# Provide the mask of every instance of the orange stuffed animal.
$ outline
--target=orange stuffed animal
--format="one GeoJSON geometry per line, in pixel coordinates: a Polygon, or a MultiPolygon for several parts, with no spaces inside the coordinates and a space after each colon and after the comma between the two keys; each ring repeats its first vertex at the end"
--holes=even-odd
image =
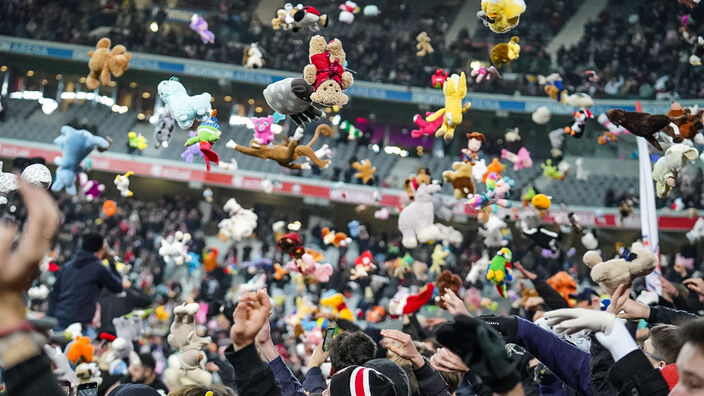
{"type": "Polygon", "coordinates": [[[70,363],[75,366],[81,363],[88,363],[92,362],[94,353],[94,349],[91,343],[91,339],[88,337],[79,336],[68,345],[66,351],[66,355],[70,363]]]}
{"type": "Polygon", "coordinates": [[[111,74],[115,77],[121,77],[128,68],[131,56],[124,45],[117,45],[110,50],[111,42],[109,38],[102,37],[98,42],[95,51],[89,51],[88,54],[91,58],[89,62],[90,72],[86,78],[86,87],[92,90],[98,88],[100,83],[107,86],[111,83],[111,74]]]}
{"type": "Polygon", "coordinates": [[[344,247],[348,245],[352,240],[345,234],[341,232],[336,232],[328,227],[324,227],[321,232],[321,236],[323,240],[326,245],[332,244],[337,247],[344,247]]]}
{"type": "Polygon", "coordinates": [[[482,178],[482,182],[486,183],[486,180],[489,174],[493,172],[497,174],[500,178],[502,170],[504,170],[505,166],[499,162],[498,158],[494,158],[491,163],[487,166],[487,169],[482,178]]]}
{"type": "Polygon", "coordinates": [[[548,285],[554,289],[571,305],[570,300],[570,294],[576,294],[577,290],[577,286],[576,282],[568,273],[564,271],[560,271],[548,279],[547,280],[548,285]]]}

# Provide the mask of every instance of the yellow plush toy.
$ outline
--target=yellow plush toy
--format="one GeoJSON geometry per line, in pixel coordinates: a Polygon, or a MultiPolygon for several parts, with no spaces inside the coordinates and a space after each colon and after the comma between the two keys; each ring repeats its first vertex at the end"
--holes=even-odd
{"type": "Polygon", "coordinates": [[[367,159],[365,159],[360,162],[354,162],[351,166],[359,172],[355,174],[355,178],[361,178],[364,184],[367,184],[369,180],[371,180],[377,168],[372,166],[371,162],[367,159]]]}
{"type": "Polygon", "coordinates": [[[467,94],[466,77],[464,71],[460,75],[454,74],[445,81],[443,87],[443,92],[445,96],[445,107],[426,117],[426,121],[432,122],[438,119],[438,117],[444,117],[442,124],[435,134],[436,137],[443,137],[447,141],[451,140],[454,136],[455,128],[462,123],[463,117],[463,113],[467,111],[470,107],[472,103],[468,102],[462,107],[462,101],[467,94]]]}
{"type": "Polygon", "coordinates": [[[484,25],[490,28],[493,32],[500,33],[504,33],[516,27],[519,23],[520,15],[524,13],[526,9],[526,5],[524,0],[482,0],[481,5],[482,10],[477,13],[477,17],[483,21],[484,25]]]}
{"type": "Polygon", "coordinates": [[[430,43],[430,39],[427,33],[424,31],[420,33],[416,36],[417,42],[416,49],[418,50],[416,54],[418,57],[422,57],[426,55],[426,54],[430,54],[434,53],[434,49],[430,43]]]}
{"type": "Polygon", "coordinates": [[[340,319],[344,319],[350,321],[354,321],[354,316],[350,309],[348,308],[343,295],[339,293],[336,293],[328,297],[320,300],[320,306],[332,308],[333,313],[336,317],[340,319]]]}
{"type": "Polygon", "coordinates": [[[500,67],[501,65],[511,63],[509,62],[518,58],[520,53],[520,45],[518,44],[520,40],[518,36],[513,36],[508,43],[500,43],[491,48],[491,58],[492,62],[496,67],[500,67]]]}

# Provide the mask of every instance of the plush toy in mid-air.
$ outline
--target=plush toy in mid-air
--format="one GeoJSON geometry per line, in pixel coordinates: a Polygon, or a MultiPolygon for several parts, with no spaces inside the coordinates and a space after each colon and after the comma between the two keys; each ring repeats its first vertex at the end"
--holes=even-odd
{"type": "Polygon", "coordinates": [[[490,81],[493,79],[501,79],[501,75],[497,68],[493,66],[487,68],[483,66],[476,69],[473,69],[470,73],[470,77],[475,78],[475,83],[480,84],[483,80],[490,81]]]}
{"type": "Polygon", "coordinates": [[[431,254],[432,264],[430,268],[429,267],[429,272],[436,273],[440,273],[442,268],[445,264],[446,259],[450,252],[449,248],[445,247],[441,244],[437,244],[434,248],[432,255],[431,254]]]}
{"type": "Polygon", "coordinates": [[[91,152],[95,148],[106,150],[110,147],[110,142],[104,138],[94,135],[86,130],[77,130],[69,126],[62,126],[60,135],[53,141],[62,151],[62,157],[56,157],[54,161],[57,165],[56,176],[51,188],[52,191],[59,191],[65,189],[68,194],[75,195],[77,191],[75,184],[77,175],[81,170],[81,163],[91,152]]]}
{"type": "Polygon", "coordinates": [[[223,241],[231,241],[238,242],[252,235],[257,225],[258,216],[253,210],[243,208],[234,198],[230,198],[223,207],[230,217],[224,219],[218,224],[219,232],[218,237],[223,241]]]}
{"type": "Polygon", "coordinates": [[[204,369],[207,355],[201,350],[211,343],[211,337],[199,337],[196,329],[197,323],[195,317],[199,310],[199,305],[195,303],[178,305],[173,309],[174,319],[171,325],[167,341],[172,348],[178,348],[178,353],[171,356],[177,360],[175,362],[169,361],[169,366],[164,373],[165,381],[172,386],[177,387],[192,383],[208,385],[212,382],[212,375],[204,369]]]}
{"type": "Polygon", "coordinates": [[[510,249],[504,247],[500,249],[498,253],[493,257],[487,269],[486,275],[486,279],[492,281],[495,285],[501,297],[506,297],[506,283],[512,281],[512,268],[511,264],[512,258],[512,253],[510,249]]]}
{"type": "Polygon", "coordinates": [[[114,179],[114,183],[117,189],[119,190],[122,197],[131,197],[134,193],[129,189],[130,183],[129,177],[135,174],[131,171],[127,171],[124,175],[116,175],[114,179]]]}
{"type": "Polygon", "coordinates": [[[474,194],[469,197],[468,204],[477,210],[490,205],[495,205],[506,208],[511,206],[511,202],[508,199],[511,188],[515,183],[510,177],[501,177],[498,173],[491,172],[487,177],[485,182],[487,190],[486,192],[479,194],[474,194]]]}
{"type": "Polygon", "coordinates": [[[565,160],[561,161],[556,165],[554,165],[552,159],[547,159],[545,163],[541,164],[541,168],[543,169],[543,175],[546,179],[550,181],[554,180],[561,181],[565,179],[570,169],[569,164],[565,160]]]}
{"type": "Polygon", "coordinates": [[[436,299],[437,305],[442,309],[447,309],[447,306],[445,302],[442,298],[447,292],[448,289],[452,291],[455,295],[459,296],[459,290],[462,285],[462,279],[457,275],[446,269],[441,272],[438,276],[436,281],[438,290],[438,295],[436,299]]]}
{"type": "Polygon", "coordinates": [[[196,13],[192,15],[190,25],[189,24],[190,29],[198,33],[204,45],[208,43],[213,44],[214,42],[214,34],[208,29],[209,27],[207,21],[202,17],[196,13]]]}
{"type": "Polygon", "coordinates": [[[604,145],[610,142],[615,142],[619,139],[616,137],[622,133],[630,133],[627,129],[621,126],[616,126],[610,121],[605,113],[601,113],[597,118],[597,122],[603,126],[607,129],[603,134],[599,136],[597,140],[600,145],[604,145]]]}
{"type": "Polygon", "coordinates": [[[431,283],[427,282],[424,286],[419,288],[416,294],[412,294],[408,288],[404,287],[400,287],[398,291],[391,299],[388,306],[388,311],[392,318],[401,316],[402,315],[409,315],[421,309],[432,297],[435,291],[435,286],[431,283]]]}
{"type": "Polygon", "coordinates": [[[208,92],[197,95],[189,96],[185,88],[176,77],[172,77],[168,80],[161,81],[158,86],[158,93],[160,97],[165,104],[167,109],[181,128],[186,129],[190,128],[195,120],[206,121],[211,117],[212,109],[210,104],[211,96],[208,92]]]}
{"type": "Polygon", "coordinates": [[[346,1],[342,4],[340,4],[338,8],[340,9],[339,21],[345,23],[349,24],[353,23],[355,19],[355,15],[361,11],[360,7],[353,1],[346,1]]]}
{"type": "Polygon", "coordinates": [[[442,174],[444,180],[452,184],[455,198],[459,199],[466,198],[475,193],[475,186],[472,177],[472,165],[470,162],[458,161],[452,164],[453,170],[444,171],[442,174]]]}
{"type": "Polygon", "coordinates": [[[507,64],[514,60],[518,58],[520,54],[520,47],[519,43],[520,39],[518,36],[512,36],[509,42],[505,43],[499,43],[492,47],[490,56],[493,64],[497,67],[501,67],[503,64],[507,64]]]}
{"type": "Polygon", "coordinates": [[[531,168],[533,166],[533,162],[529,151],[525,147],[521,147],[516,154],[504,149],[501,150],[501,157],[508,160],[513,163],[513,170],[519,170],[531,168]]]}
{"type": "Polygon", "coordinates": [[[577,138],[581,138],[585,131],[585,126],[587,118],[593,118],[592,112],[587,109],[581,109],[573,112],[573,119],[574,121],[572,125],[565,127],[565,132],[573,137],[577,138]]]}
{"type": "Polygon", "coordinates": [[[434,53],[434,49],[430,43],[431,39],[425,31],[419,33],[416,38],[417,42],[416,47],[417,50],[416,55],[419,57],[424,57],[425,55],[434,53]]]}
{"type": "Polygon", "coordinates": [[[679,173],[684,167],[688,161],[694,163],[697,159],[699,154],[697,149],[688,145],[681,143],[676,143],[669,147],[666,151],[664,156],[658,159],[653,168],[652,177],[655,182],[656,190],[656,194],[660,199],[669,196],[672,187],[676,185],[679,173]]]}
{"type": "Polygon", "coordinates": [[[487,177],[492,173],[496,173],[501,178],[501,174],[505,168],[505,166],[504,165],[500,163],[499,159],[495,157],[496,158],[493,158],[491,163],[487,166],[485,171],[482,177],[482,182],[486,183],[487,177]]]}
{"type": "Polygon", "coordinates": [[[539,125],[545,125],[550,121],[551,117],[551,113],[548,107],[544,106],[540,106],[531,114],[531,118],[533,122],[539,125]]]}
{"type": "Polygon", "coordinates": [[[321,237],[325,245],[332,245],[336,247],[344,247],[349,245],[353,241],[345,233],[339,232],[332,230],[328,227],[324,227],[321,231],[321,237]]]}
{"type": "Polygon", "coordinates": [[[264,63],[262,52],[260,50],[257,43],[252,43],[244,49],[244,54],[243,58],[242,63],[246,68],[250,68],[255,69],[263,67],[264,63]]]}
{"type": "Polygon", "coordinates": [[[200,152],[201,152],[206,164],[207,171],[211,170],[210,161],[218,165],[219,163],[219,156],[212,148],[212,144],[218,140],[221,135],[220,125],[219,124],[216,117],[216,111],[213,109],[210,120],[202,122],[197,127],[195,136],[191,136],[185,143],[186,147],[197,146],[200,152]]]}
{"type": "Polygon", "coordinates": [[[315,32],[319,31],[321,27],[326,27],[328,23],[328,18],[326,14],[321,15],[320,11],[313,7],[307,6],[297,10],[293,15],[293,26],[291,30],[295,32],[307,28],[311,31],[315,32]]]}
{"type": "MultiPolygon", "coordinates": [[[[425,112],[425,118],[418,114],[414,115],[413,121],[415,125],[419,127],[419,129],[415,129],[411,131],[411,136],[414,138],[420,138],[424,136],[431,136],[435,134],[442,124],[444,120],[443,117],[438,117],[434,119],[434,121],[430,122],[426,119],[434,114],[433,112],[425,112]]],[[[462,111],[468,110],[468,106],[467,108],[462,111]]]]}
{"type": "Polygon", "coordinates": [[[320,303],[321,307],[326,307],[332,309],[334,315],[339,319],[344,319],[350,321],[354,321],[355,319],[354,315],[350,309],[348,308],[343,295],[340,293],[335,293],[325,298],[321,298],[320,303]]]}
{"type": "Polygon", "coordinates": [[[183,265],[189,258],[188,252],[189,250],[187,245],[191,240],[191,236],[189,233],[185,233],[179,231],[164,238],[162,236],[161,244],[158,252],[166,264],[174,263],[179,266],[183,265]]]}
{"type": "Polygon", "coordinates": [[[318,138],[320,134],[329,135],[331,130],[329,126],[325,124],[321,124],[316,129],[313,137],[307,145],[299,145],[300,140],[303,136],[303,129],[299,127],[296,130],[294,136],[290,139],[284,136],[285,144],[276,144],[269,146],[263,146],[258,148],[242,146],[230,139],[225,146],[243,154],[264,159],[270,159],[278,163],[280,166],[292,169],[306,170],[311,168],[311,165],[307,163],[294,163],[300,157],[308,157],[319,168],[324,169],[330,164],[330,160],[321,160],[317,157],[315,152],[311,147],[318,138]]]}
{"type": "Polygon", "coordinates": [[[293,18],[294,14],[299,10],[303,8],[303,4],[299,4],[294,8],[293,4],[289,3],[286,3],[283,8],[278,9],[276,17],[272,19],[271,23],[273,30],[293,30],[295,26],[294,25],[295,22],[293,18]]]}
{"type": "Polygon", "coordinates": [[[461,151],[465,157],[465,159],[473,162],[479,159],[479,152],[481,149],[482,143],[486,141],[485,136],[480,132],[473,132],[471,133],[467,133],[466,136],[468,140],[467,147],[462,149],[461,151]]]}
{"type": "Polygon", "coordinates": [[[136,150],[143,151],[148,145],[146,138],[144,136],[133,131],[129,131],[128,134],[128,145],[131,150],[136,150]]]}
{"type": "Polygon", "coordinates": [[[584,254],[583,260],[586,265],[591,268],[590,276],[593,281],[597,283],[611,296],[620,284],[630,284],[637,278],[646,276],[656,268],[658,260],[656,255],[651,251],[641,245],[634,244],[630,251],[626,251],[623,257],[615,258],[604,262],[597,251],[589,251],[584,254]]]}
{"type": "Polygon", "coordinates": [[[411,174],[404,182],[404,188],[410,201],[414,200],[414,195],[420,184],[428,184],[432,183],[429,170],[423,167],[419,167],[416,174],[411,174]]]}
{"type": "Polygon", "coordinates": [[[677,128],[671,127],[674,130],[673,143],[680,143],[685,139],[694,140],[697,135],[702,129],[704,121],[704,109],[698,109],[694,112],[689,108],[683,108],[677,101],[671,104],[670,109],[666,115],[672,119],[673,119],[673,124],[677,126],[677,128]]]}
{"type": "Polygon", "coordinates": [[[111,39],[103,37],[97,42],[95,51],[89,51],[88,54],[90,58],[89,64],[90,72],[86,78],[86,87],[91,90],[96,89],[101,83],[106,86],[110,85],[111,81],[111,76],[118,77],[122,76],[129,66],[131,55],[126,49],[124,45],[116,45],[110,51],[111,39]]]}
{"type": "Polygon", "coordinates": [[[375,271],[376,267],[373,262],[373,258],[370,251],[368,250],[364,252],[355,260],[353,269],[351,269],[351,274],[350,279],[355,280],[367,277],[371,271],[375,271]]]}
{"type": "Polygon", "coordinates": [[[256,117],[250,118],[254,128],[254,136],[253,140],[250,144],[254,147],[257,148],[262,145],[269,145],[274,139],[275,133],[272,131],[272,127],[274,124],[273,116],[270,115],[266,117],[256,117]]]}
{"type": "Polygon", "coordinates": [[[551,205],[551,198],[543,194],[535,194],[531,199],[531,204],[536,210],[540,211],[544,211],[548,209],[551,205]]]}
{"type": "Polygon", "coordinates": [[[378,6],[373,4],[369,4],[371,5],[366,5],[363,9],[363,13],[365,16],[374,17],[380,15],[381,13],[378,6]]]}
{"type": "Polygon", "coordinates": [[[376,171],[376,167],[372,167],[371,163],[368,159],[364,159],[361,161],[356,161],[350,165],[351,167],[357,170],[355,177],[361,179],[364,184],[368,184],[369,181],[373,179],[373,176],[376,171]]]}
{"type": "Polygon", "coordinates": [[[431,122],[436,121],[438,117],[443,119],[443,122],[435,134],[436,137],[444,137],[445,141],[450,141],[454,135],[455,128],[461,124],[463,119],[463,113],[470,109],[471,103],[467,102],[463,107],[462,102],[467,93],[466,76],[463,71],[460,75],[454,74],[447,79],[443,86],[443,91],[445,98],[445,106],[426,118],[426,121],[431,122]]]}
{"type": "Polygon", "coordinates": [[[702,66],[702,58],[704,58],[704,36],[698,36],[693,40],[693,45],[689,59],[689,63],[693,66],[702,66]]]}
{"type": "Polygon", "coordinates": [[[495,33],[504,33],[514,28],[518,25],[521,15],[526,11],[526,5],[524,0],[481,0],[481,11],[477,11],[477,17],[483,21],[484,25],[488,27],[495,33]]]}
{"type": "Polygon", "coordinates": [[[462,236],[458,231],[451,227],[434,223],[434,206],[433,202],[434,194],[440,191],[441,187],[436,184],[420,184],[415,192],[415,197],[414,201],[403,209],[399,215],[398,224],[398,228],[402,235],[402,245],[408,249],[412,249],[418,246],[418,243],[424,243],[432,241],[447,241],[453,244],[461,244],[462,236]]]}
{"type": "Polygon", "coordinates": [[[301,78],[287,78],[278,81],[267,86],[263,92],[264,97],[268,105],[276,112],[283,115],[288,115],[298,127],[303,127],[307,123],[314,121],[324,116],[324,112],[316,107],[312,102],[311,96],[314,92],[314,87],[301,78]]]}
{"type": "Polygon", "coordinates": [[[448,77],[448,73],[446,71],[445,73],[443,69],[437,69],[433,75],[431,77],[431,86],[438,89],[442,88],[444,83],[448,77]]]}
{"type": "Polygon", "coordinates": [[[92,201],[98,198],[102,193],[105,189],[105,185],[101,184],[97,181],[88,179],[88,177],[86,173],[81,172],[79,175],[79,182],[81,190],[85,197],[87,201],[92,201]]]}
{"type": "Polygon", "coordinates": [[[323,36],[317,35],[311,38],[309,45],[309,56],[310,64],[306,65],[303,72],[303,77],[308,84],[312,85],[314,91],[310,96],[311,100],[326,106],[341,106],[346,104],[350,98],[342,92],[352,85],[354,80],[352,74],[345,70],[346,56],[342,44],[339,39],[334,39],[328,43],[323,36]]]}
{"type": "Polygon", "coordinates": [[[610,109],[606,114],[608,118],[614,125],[626,128],[630,133],[645,138],[653,147],[662,152],[662,147],[655,137],[656,133],[664,129],[674,121],[666,115],[653,115],[646,113],[630,112],[620,109],[610,109]]]}
{"type": "Polygon", "coordinates": [[[173,131],[175,126],[175,121],[171,115],[168,111],[161,111],[156,125],[154,130],[154,134],[155,148],[167,148],[173,131]]]}

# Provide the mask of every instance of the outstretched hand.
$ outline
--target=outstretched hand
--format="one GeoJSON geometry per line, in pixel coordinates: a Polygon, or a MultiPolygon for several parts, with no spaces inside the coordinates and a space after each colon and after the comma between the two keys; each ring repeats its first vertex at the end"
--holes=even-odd
{"type": "Polygon", "coordinates": [[[450,288],[445,288],[445,294],[441,298],[445,303],[448,312],[454,316],[459,315],[471,316],[464,303],[450,288]]]}
{"type": "Polygon", "coordinates": [[[271,303],[265,289],[260,289],[255,292],[244,293],[240,298],[234,313],[234,323],[231,329],[230,335],[236,349],[241,349],[253,343],[257,334],[268,320],[271,310],[271,303]]]}
{"type": "Polygon", "coordinates": [[[611,297],[611,302],[607,310],[607,312],[611,313],[622,319],[647,319],[650,315],[650,308],[646,305],[629,298],[631,289],[625,284],[623,284],[618,286],[611,297]]]}
{"type": "Polygon", "coordinates": [[[457,372],[464,373],[468,371],[469,369],[460,357],[447,348],[439,348],[434,356],[432,356],[430,360],[432,367],[439,371],[450,372],[457,372]]]}
{"type": "Polygon", "coordinates": [[[689,288],[690,290],[694,291],[700,295],[700,296],[704,296],[704,279],[698,278],[694,278],[690,279],[683,280],[683,284],[689,288]]]}
{"type": "Polygon", "coordinates": [[[520,271],[523,276],[528,279],[532,281],[533,281],[538,278],[536,273],[526,270],[519,261],[517,261],[512,265],[519,271],[520,271]]]}
{"type": "Polygon", "coordinates": [[[389,330],[382,330],[381,335],[386,338],[382,340],[382,344],[385,348],[403,358],[411,361],[414,367],[418,368],[423,366],[425,362],[413,343],[411,336],[398,330],[389,330]]]}
{"type": "Polygon", "coordinates": [[[26,318],[25,307],[22,298],[22,293],[28,289],[38,272],[39,263],[51,246],[51,240],[57,231],[59,220],[59,213],[56,203],[47,191],[32,186],[17,176],[18,189],[27,209],[28,215],[23,234],[16,249],[12,250],[12,244],[17,232],[17,227],[13,225],[0,224],[0,315],[3,319],[0,323],[0,329],[8,329],[21,325],[26,318]]]}
{"type": "Polygon", "coordinates": [[[606,334],[610,333],[616,320],[615,315],[609,312],[604,312],[581,308],[568,308],[547,312],[544,316],[547,320],[547,324],[554,327],[555,332],[564,332],[569,335],[576,333],[582,330],[589,330],[606,334]]]}

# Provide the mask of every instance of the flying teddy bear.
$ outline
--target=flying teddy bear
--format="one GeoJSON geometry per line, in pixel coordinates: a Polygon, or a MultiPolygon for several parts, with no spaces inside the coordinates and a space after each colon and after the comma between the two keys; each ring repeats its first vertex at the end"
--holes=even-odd
{"type": "Polygon", "coordinates": [[[116,175],[114,179],[114,183],[116,187],[120,192],[121,196],[126,197],[132,197],[133,193],[129,188],[130,182],[129,177],[135,174],[131,171],[127,171],[124,175],[116,175]]]}
{"type": "Polygon", "coordinates": [[[355,175],[355,179],[356,178],[362,179],[363,184],[367,184],[372,179],[377,167],[372,167],[371,162],[367,159],[361,161],[356,161],[350,166],[358,171],[355,175]]]}
{"type": "Polygon", "coordinates": [[[704,109],[697,109],[695,114],[688,108],[684,108],[677,102],[673,102],[667,114],[668,117],[678,120],[672,122],[678,127],[674,131],[675,136],[673,138],[673,143],[680,143],[685,139],[693,140],[702,129],[704,120],[704,109]],[[686,116],[683,119],[682,116],[686,116]]]}
{"type": "Polygon", "coordinates": [[[320,160],[311,146],[316,142],[320,134],[329,135],[331,131],[330,127],[325,124],[321,124],[316,129],[313,137],[306,146],[298,144],[303,136],[303,130],[300,126],[295,131],[294,136],[290,139],[284,135],[285,144],[275,144],[271,146],[263,146],[258,148],[241,146],[231,139],[227,142],[226,146],[243,154],[260,158],[273,160],[283,167],[291,169],[306,170],[311,168],[310,163],[295,163],[294,161],[303,156],[309,158],[315,165],[321,169],[326,168],[330,163],[330,159],[320,160]]]}
{"type": "Polygon", "coordinates": [[[81,170],[81,163],[91,152],[95,148],[106,150],[110,147],[111,143],[109,140],[93,134],[86,130],[77,130],[69,126],[63,126],[61,129],[61,135],[54,140],[54,144],[58,145],[62,152],[62,157],[56,157],[54,161],[58,166],[56,171],[55,180],[51,187],[51,191],[59,191],[63,189],[70,195],[75,195],[77,191],[75,184],[77,175],[81,170]]]}
{"type": "Polygon", "coordinates": [[[583,259],[584,263],[591,269],[590,275],[592,280],[597,283],[611,296],[620,284],[631,284],[634,279],[648,275],[656,268],[658,259],[656,255],[651,251],[638,244],[634,244],[624,257],[615,258],[604,262],[597,251],[589,251],[584,254],[583,259]]]}
{"type": "Polygon", "coordinates": [[[504,33],[514,28],[518,25],[520,19],[520,15],[524,13],[526,9],[526,5],[524,0],[481,0],[481,11],[477,11],[477,17],[483,21],[484,25],[488,27],[495,33],[504,33]]]}
{"type": "Polygon", "coordinates": [[[307,83],[313,86],[314,91],[310,96],[311,100],[326,106],[344,106],[350,98],[342,92],[351,86],[354,80],[352,74],[344,69],[346,62],[346,55],[339,39],[334,39],[327,44],[323,36],[317,35],[311,38],[309,45],[309,54],[310,64],[306,65],[303,71],[303,76],[307,83]]]}
{"type": "Polygon", "coordinates": [[[436,298],[436,303],[439,307],[443,309],[447,309],[447,306],[445,302],[442,298],[447,292],[447,288],[451,290],[455,293],[455,295],[459,296],[459,290],[462,285],[462,279],[457,275],[446,269],[441,272],[438,276],[436,282],[439,294],[436,298]]]}
{"type": "Polygon", "coordinates": [[[423,167],[419,167],[416,174],[411,174],[404,182],[404,188],[410,201],[414,200],[415,192],[420,184],[428,184],[432,183],[429,169],[423,167]]]}
{"type": "Polygon", "coordinates": [[[97,89],[100,83],[107,86],[111,83],[111,74],[115,77],[121,77],[128,68],[131,55],[126,49],[124,45],[117,45],[110,50],[111,39],[103,37],[97,42],[95,51],[89,51],[90,60],[88,65],[91,70],[86,78],[86,87],[91,90],[97,89]]]}
{"type": "Polygon", "coordinates": [[[425,55],[434,53],[434,49],[430,43],[431,39],[425,31],[419,33],[416,38],[417,42],[416,47],[417,50],[416,55],[419,57],[424,57],[425,55]]]}
{"type": "Polygon", "coordinates": [[[610,109],[606,114],[608,118],[614,125],[626,128],[630,133],[644,138],[654,147],[659,151],[663,150],[660,144],[655,138],[655,134],[662,130],[675,139],[673,131],[668,132],[664,130],[667,126],[674,122],[678,122],[680,118],[671,118],[666,115],[652,115],[647,113],[637,112],[630,112],[620,109],[610,109]]]}
{"type": "Polygon", "coordinates": [[[426,121],[431,122],[436,121],[438,117],[443,119],[443,122],[435,134],[436,137],[444,137],[445,141],[450,141],[454,136],[455,128],[461,124],[463,120],[463,114],[471,107],[471,103],[467,102],[463,107],[462,102],[467,93],[466,76],[462,71],[460,75],[454,74],[449,77],[445,82],[443,86],[443,91],[445,99],[445,106],[426,118],[426,121]]]}
{"type": "Polygon", "coordinates": [[[294,122],[297,126],[302,127],[307,123],[314,121],[324,116],[324,112],[315,106],[312,102],[311,95],[315,92],[313,86],[307,83],[305,79],[299,78],[287,78],[268,85],[263,92],[264,97],[268,105],[276,112],[283,115],[288,115],[294,122]]]}
{"type": "Polygon", "coordinates": [[[504,64],[507,64],[514,60],[518,58],[520,54],[520,47],[519,43],[520,39],[518,36],[512,36],[509,42],[505,43],[499,43],[492,47],[490,55],[492,62],[496,67],[500,67],[504,64]]]}
{"type": "Polygon", "coordinates": [[[658,159],[653,168],[652,177],[655,181],[656,189],[656,193],[659,198],[663,198],[668,197],[672,187],[676,185],[679,173],[686,164],[688,160],[694,164],[699,154],[696,148],[680,143],[676,143],[667,149],[664,156],[658,159]]]}
{"type": "Polygon", "coordinates": [[[168,80],[161,81],[158,85],[158,93],[160,97],[165,104],[167,109],[182,129],[189,129],[195,120],[203,121],[204,122],[210,120],[212,109],[210,104],[211,96],[208,92],[192,96],[188,95],[186,90],[177,77],[172,77],[168,80]]]}
{"type": "Polygon", "coordinates": [[[472,165],[470,162],[458,161],[453,163],[452,168],[453,170],[444,171],[442,174],[444,180],[452,184],[455,198],[459,199],[466,198],[475,193],[475,186],[472,177],[472,165]]]}

